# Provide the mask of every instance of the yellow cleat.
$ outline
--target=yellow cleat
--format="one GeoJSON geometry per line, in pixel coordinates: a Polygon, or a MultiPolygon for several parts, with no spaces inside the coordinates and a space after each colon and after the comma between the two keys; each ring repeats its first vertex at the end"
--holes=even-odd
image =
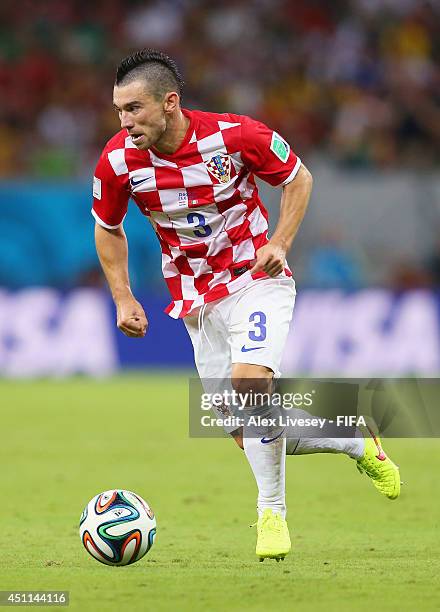
{"type": "Polygon", "coordinates": [[[365,438],[365,448],[363,457],[357,461],[357,468],[361,473],[364,472],[371,478],[375,487],[384,495],[392,500],[397,498],[400,494],[400,487],[401,483],[399,469],[388,457],[383,450],[381,444],[380,439],[370,431],[372,438],[365,438]]]}
{"type": "Polygon", "coordinates": [[[291,543],[286,520],[283,519],[279,513],[275,513],[270,508],[264,510],[262,516],[258,519],[257,526],[257,535],[256,554],[261,562],[266,558],[276,559],[278,561],[283,559],[289,552],[291,548],[291,543]]]}

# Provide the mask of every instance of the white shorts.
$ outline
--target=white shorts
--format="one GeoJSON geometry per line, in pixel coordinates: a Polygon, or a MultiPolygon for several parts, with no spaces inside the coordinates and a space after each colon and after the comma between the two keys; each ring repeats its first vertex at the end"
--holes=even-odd
{"type": "Polygon", "coordinates": [[[276,377],[280,376],[279,368],[292,316],[296,293],[293,278],[276,278],[255,280],[241,290],[231,295],[204,305],[196,314],[188,316],[183,319],[193,344],[196,367],[202,381],[209,379],[227,379],[231,377],[232,364],[245,363],[265,366],[271,369],[276,377]]]}

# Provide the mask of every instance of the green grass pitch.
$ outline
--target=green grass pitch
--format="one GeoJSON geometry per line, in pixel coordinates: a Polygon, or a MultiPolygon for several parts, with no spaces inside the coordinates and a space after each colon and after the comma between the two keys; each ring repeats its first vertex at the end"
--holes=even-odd
{"type": "Polygon", "coordinates": [[[230,439],[192,439],[188,438],[187,381],[184,376],[132,375],[97,381],[85,380],[0,382],[1,418],[0,468],[1,472],[1,525],[0,590],[70,590],[70,610],[90,611],[113,610],[191,611],[268,610],[438,610],[440,601],[439,524],[440,492],[438,481],[440,465],[440,440],[389,440],[383,445],[400,466],[405,485],[400,499],[392,502],[382,497],[347,457],[323,455],[287,458],[287,492],[293,550],[284,563],[255,561],[255,530],[248,527],[255,519],[255,483],[242,453],[230,439]],[[123,568],[104,567],[85,553],[78,535],[78,518],[87,501],[98,492],[116,487],[131,489],[146,498],[157,514],[158,536],[152,551],[139,563],[123,568]]]}

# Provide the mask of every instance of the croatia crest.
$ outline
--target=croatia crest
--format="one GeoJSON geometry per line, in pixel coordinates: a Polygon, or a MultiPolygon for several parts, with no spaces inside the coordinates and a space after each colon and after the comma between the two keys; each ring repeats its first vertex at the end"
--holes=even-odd
{"type": "Polygon", "coordinates": [[[210,173],[222,183],[226,183],[229,182],[231,174],[231,160],[229,156],[220,154],[218,154],[213,157],[207,162],[205,162],[207,168],[210,173]]]}

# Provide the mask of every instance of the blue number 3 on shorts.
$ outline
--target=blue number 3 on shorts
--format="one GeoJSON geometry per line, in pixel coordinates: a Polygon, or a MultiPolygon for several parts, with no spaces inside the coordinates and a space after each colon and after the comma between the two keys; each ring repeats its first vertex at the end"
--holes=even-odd
{"type": "Polygon", "coordinates": [[[249,318],[249,322],[254,324],[254,330],[249,331],[249,340],[256,341],[260,342],[266,340],[266,316],[264,312],[260,311],[256,311],[251,314],[249,318]]]}

